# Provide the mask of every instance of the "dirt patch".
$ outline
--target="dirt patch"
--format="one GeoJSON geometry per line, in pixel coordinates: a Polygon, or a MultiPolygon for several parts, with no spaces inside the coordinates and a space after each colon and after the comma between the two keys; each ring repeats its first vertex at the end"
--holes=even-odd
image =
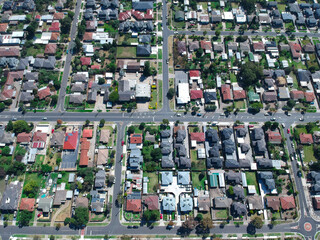
{"type": "Polygon", "coordinates": [[[61,206],[61,208],[57,211],[58,215],[56,215],[55,222],[61,222],[65,220],[65,218],[70,218],[71,216],[71,201],[66,201],[66,203],[65,204],[61,206]],[[59,210],[59,214],[58,212],[59,210]]]}

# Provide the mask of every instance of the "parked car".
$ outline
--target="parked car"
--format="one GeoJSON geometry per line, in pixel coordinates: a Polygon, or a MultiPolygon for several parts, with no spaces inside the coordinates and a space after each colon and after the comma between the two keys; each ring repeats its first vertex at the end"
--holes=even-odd
{"type": "Polygon", "coordinates": [[[300,121],[304,121],[304,117],[300,117],[299,119],[300,121]]]}
{"type": "Polygon", "coordinates": [[[290,133],[290,129],[288,127],[287,132],[289,135],[290,133]]]}
{"type": "Polygon", "coordinates": [[[255,126],[253,125],[249,125],[249,128],[253,128],[255,126]]]}
{"type": "Polygon", "coordinates": [[[201,115],[201,113],[196,113],[198,114],[196,115],[200,117],[201,115]]]}
{"type": "Polygon", "coordinates": [[[299,169],[297,172],[297,175],[298,177],[302,177],[302,173],[299,169]]]}
{"type": "Polygon", "coordinates": [[[123,159],[123,154],[121,154],[121,159],[123,159]]]}
{"type": "Polygon", "coordinates": [[[121,142],[122,146],[124,145],[124,141],[121,142]]]}
{"type": "Polygon", "coordinates": [[[140,227],[138,225],[134,225],[133,228],[136,229],[140,227]]]}
{"type": "Polygon", "coordinates": [[[269,120],[271,121],[275,121],[276,119],[274,117],[269,120]]]}
{"type": "Polygon", "coordinates": [[[160,219],[163,219],[163,214],[160,214],[160,219]]]}

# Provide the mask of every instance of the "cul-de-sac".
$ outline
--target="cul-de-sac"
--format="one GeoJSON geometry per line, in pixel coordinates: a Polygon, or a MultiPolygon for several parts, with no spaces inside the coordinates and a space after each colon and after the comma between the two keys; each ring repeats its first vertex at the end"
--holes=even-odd
{"type": "Polygon", "coordinates": [[[315,0],[81,0],[0,0],[0,240],[116,239],[120,240],[143,239],[277,239],[291,240],[320,239],[320,1],[315,0]]]}

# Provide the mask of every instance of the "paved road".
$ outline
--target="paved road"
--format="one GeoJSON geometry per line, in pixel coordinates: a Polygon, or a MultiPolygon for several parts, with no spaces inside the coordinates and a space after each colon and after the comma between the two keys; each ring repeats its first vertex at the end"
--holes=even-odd
{"type": "Polygon", "coordinates": [[[77,24],[78,22],[81,5],[82,0],[77,0],[75,10],[75,14],[73,19],[71,28],[70,32],[70,36],[71,40],[68,46],[68,53],[66,57],[63,75],[60,89],[59,94],[59,96],[57,104],[55,111],[63,111],[64,109],[64,103],[66,94],[66,90],[68,82],[68,80],[72,58],[72,49],[74,44],[74,40],[76,36],[77,32],[77,24]]]}
{"type": "MultiPolygon", "coordinates": [[[[156,227],[152,229],[145,227],[141,227],[138,229],[129,229],[119,223],[119,214],[120,210],[115,203],[117,194],[121,191],[121,165],[120,156],[122,152],[121,142],[125,136],[125,126],[131,122],[141,122],[162,121],[162,119],[169,119],[169,121],[200,122],[218,121],[219,122],[233,122],[237,120],[245,122],[262,122],[270,120],[270,116],[265,116],[261,113],[254,115],[246,113],[241,113],[227,117],[214,113],[207,113],[200,117],[193,116],[190,114],[183,115],[179,117],[170,110],[168,99],[165,97],[169,88],[169,76],[168,65],[166,62],[169,57],[168,48],[168,37],[175,33],[167,28],[167,7],[165,1],[163,1],[162,15],[163,39],[163,108],[157,112],[107,113],[70,113],[64,111],[64,101],[72,57],[71,52],[71,48],[73,44],[73,40],[76,35],[77,25],[81,4],[81,0],[77,0],[77,4],[74,18],[71,29],[71,41],[68,47],[69,52],[66,59],[65,65],[57,107],[55,111],[44,113],[27,113],[23,115],[17,112],[2,112],[0,115],[0,121],[7,121],[13,118],[22,119],[29,121],[40,121],[44,116],[49,121],[55,121],[59,119],[66,121],[98,121],[102,118],[117,123],[118,136],[117,139],[115,170],[116,181],[113,189],[113,203],[111,217],[111,223],[107,226],[87,227],[86,232],[87,235],[102,235],[107,234],[112,235],[133,234],[142,235],[161,234],[172,235],[177,234],[177,229],[167,230],[163,227],[156,227]]],[[[297,232],[309,237],[313,237],[316,232],[317,226],[320,222],[316,222],[310,217],[301,181],[297,176],[296,162],[294,159],[292,167],[297,188],[299,195],[299,200],[301,213],[301,217],[298,223],[276,225],[272,229],[265,226],[256,233],[291,232],[297,232]],[[312,231],[306,232],[303,227],[306,222],[312,223],[312,231]]],[[[79,235],[79,230],[73,230],[63,226],[59,231],[52,227],[28,227],[20,228],[15,226],[11,226],[4,228],[0,225],[0,234],[2,239],[6,240],[13,234],[36,234],[79,235]]],[[[284,123],[287,127],[298,121],[302,114],[294,113],[289,117],[280,112],[273,115],[279,123],[284,123]]],[[[223,234],[224,233],[247,233],[246,226],[235,227],[230,225],[223,228],[216,228],[211,230],[211,233],[223,234]]],[[[320,119],[320,113],[305,114],[305,122],[314,121],[320,119]]],[[[249,32],[244,32],[243,35],[277,36],[276,32],[261,32],[257,33],[249,32]]],[[[292,33],[296,36],[320,37],[320,33],[292,33]]],[[[203,35],[203,32],[179,31],[179,34],[194,35],[203,35]]],[[[226,32],[222,31],[220,35],[239,35],[239,32],[226,32]]],[[[286,133],[288,147],[291,154],[294,151],[291,146],[289,137],[286,133]]],[[[215,31],[208,31],[206,35],[214,35],[215,31]]]]}

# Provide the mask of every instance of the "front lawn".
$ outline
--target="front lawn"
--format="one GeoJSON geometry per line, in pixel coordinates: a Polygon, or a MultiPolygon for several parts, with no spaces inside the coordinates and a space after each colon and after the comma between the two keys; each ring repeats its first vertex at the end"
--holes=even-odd
{"type": "Polygon", "coordinates": [[[217,211],[215,215],[216,219],[227,219],[228,217],[228,211],[227,209],[224,209],[217,211]]]}
{"type": "Polygon", "coordinates": [[[304,157],[303,161],[305,162],[309,162],[314,161],[312,162],[317,162],[317,160],[314,155],[313,145],[304,145],[303,148],[304,153],[304,157]]]}
{"type": "Polygon", "coordinates": [[[200,190],[205,189],[205,180],[207,180],[206,173],[207,172],[203,171],[201,172],[192,172],[192,181],[193,187],[198,189],[200,190]]]}
{"type": "Polygon", "coordinates": [[[245,101],[239,100],[241,101],[234,101],[235,106],[236,110],[237,108],[241,110],[241,109],[245,109],[246,107],[245,101]]]}
{"type": "Polygon", "coordinates": [[[191,150],[191,169],[193,170],[197,170],[201,171],[202,170],[206,170],[206,160],[204,159],[198,159],[197,156],[197,150],[191,150]]]}
{"type": "Polygon", "coordinates": [[[117,49],[117,57],[120,58],[136,58],[136,47],[128,47],[118,46],[117,49]]]}
{"type": "Polygon", "coordinates": [[[259,194],[259,188],[258,183],[256,177],[256,173],[254,172],[246,172],[247,185],[254,185],[256,189],[257,194],[259,194]]]}

